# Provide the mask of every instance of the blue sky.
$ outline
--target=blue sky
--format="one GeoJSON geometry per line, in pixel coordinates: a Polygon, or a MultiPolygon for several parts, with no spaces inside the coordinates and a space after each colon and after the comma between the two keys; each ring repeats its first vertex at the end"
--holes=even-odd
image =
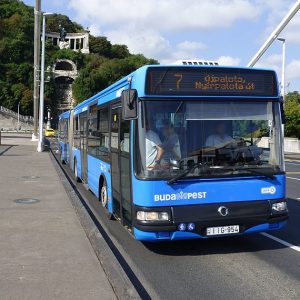
{"type": "MultiPolygon", "coordinates": [[[[232,65],[245,66],[296,1],[296,0],[144,0],[42,0],[42,10],[65,14],[75,21],[90,29],[93,35],[105,35],[113,43],[127,44],[132,53],[143,53],[147,56],[157,59],[163,63],[169,63],[181,59],[202,59],[218,61],[224,65],[232,65]]],[[[300,10],[281,35],[287,39],[287,91],[300,90],[300,10]]],[[[258,63],[257,67],[266,67],[275,69],[278,73],[280,80],[281,68],[281,44],[277,40],[269,49],[258,63]]],[[[26,4],[33,6],[35,0],[24,0],[26,4]]]]}

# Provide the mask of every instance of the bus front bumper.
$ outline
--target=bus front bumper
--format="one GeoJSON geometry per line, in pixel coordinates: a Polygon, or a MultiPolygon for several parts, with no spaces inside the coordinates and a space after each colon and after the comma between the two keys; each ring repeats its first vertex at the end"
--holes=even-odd
{"type": "Polygon", "coordinates": [[[193,239],[227,236],[223,234],[219,235],[207,236],[207,227],[215,227],[239,225],[239,233],[229,234],[235,235],[266,231],[280,229],[286,224],[288,217],[288,213],[287,209],[283,211],[274,211],[274,204],[279,203],[287,203],[282,198],[275,200],[252,201],[240,202],[233,202],[213,204],[188,205],[184,206],[158,207],[146,207],[134,206],[134,215],[136,216],[138,211],[150,211],[167,212],[170,217],[168,221],[146,221],[134,220],[133,232],[136,239],[143,241],[157,241],[170,240],[193,239]],[[227,216],[222,216],[219,211],[222,206],[226,208],[227,216]]]}

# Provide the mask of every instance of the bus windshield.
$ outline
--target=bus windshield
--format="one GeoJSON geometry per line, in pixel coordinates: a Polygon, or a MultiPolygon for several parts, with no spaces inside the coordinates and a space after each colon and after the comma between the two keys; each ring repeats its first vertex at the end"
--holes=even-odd
{"type": "Polygon", "coordinates": [[[138,178],[149,179],[162,179],[169,180],[173,178],[221,177],[228,176],[251,176],[255,175],[270,176],[283,171],[283,163],[281,149],[281,126],[279,110],[279,103],[263,101],[259,102],[249,101],[241,102],[236,100],[232,101],[184,100],[173,101],[169,100],[149,100],[141,102],[141,117],[138,121],[135,161],[135,171],[138,178]]]}

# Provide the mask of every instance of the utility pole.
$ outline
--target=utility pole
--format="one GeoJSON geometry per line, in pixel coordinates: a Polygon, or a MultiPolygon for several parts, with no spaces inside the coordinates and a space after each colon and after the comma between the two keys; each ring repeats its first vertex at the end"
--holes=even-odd
{"type": "Polygon", "coordinates": [[[273,32],[251,60],[248,64],[248,67],[253,67],[256,63],[275,40],[277,39],[279,35],[286,26],[295,15],[298,11],[300,8],[300,0],[298,0],[288,13],[273,32]]]}
{"type": "Polygon", "coordinates": [[[34,128],[32,137],[32,141],[37,141],[38,127],[38,118],[39,96],[39,80],[40,74],[39,70],[40,62],[40,52],[41,30],[41,25],[40,21],[41,15],[41,0],[35,0],[34,17],[35,15],[34,28],[34,82],[33,101],[34,99],[33,108],[33,116],[34,128]]]}
{"type": "Polygon", "coordinates": [[[44,81],[45,73],[45,48],[46,20],[46,16],[52,15],[52,13],[43,13],[42,35],[42,42],[41,63],[41,70],[40,91],[40,102],[39,109],[40,107],[39,114],[39,135],[37,151],[39,152],[43,152],[43,138],[44,110],[44,87],[45,79],[44,81]]]}
{"type": "Polygon", "coordinates": [[[278,38],[277,40],[281,42],[282,42],[282,63],[281,86],[281,95],[283,99],[283,103],[285,99],[285,89],[286,85],[285,81],[286,65],[286,39],[282,38],[278,38]]]}
{"type": "Polygon", "coordinates": [[[18,109],[17,114],[18,112],[17,125],[18,123],[17,127],[18,125],[17,130],[18,132],[20,129],[20,100],[18,103],[18,109]]]}

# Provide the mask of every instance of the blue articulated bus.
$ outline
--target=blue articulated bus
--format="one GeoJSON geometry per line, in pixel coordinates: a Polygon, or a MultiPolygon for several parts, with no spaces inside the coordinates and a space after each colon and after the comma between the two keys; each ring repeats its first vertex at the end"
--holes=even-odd
{"type": "Polygon", "coordinates": [[[66,111],[59,116],[58,130],[59,146],[60,159],[62,163],[70,162],[69,161],[69,153],[70,153],[69,149],[68,130],[70,114],[70,111],[66,111]]]}
{"type": "Polygon", "coordinates": [[[142,67],[59,117],[62,123],[68,118],[69,125],[64,127],[69,143],[69,154],[62,159],[68,159],[77,179],[83,181],[98,198],[109,217],[115,217],[130,231],[137,240],[156,241],[218,237],[279,229],[286,223],[288,216],[285,194],[285,177],[282,144],[282,101],[279,94],[276,73],[271,70],[214,66],[151,65],[142,67]]]}

